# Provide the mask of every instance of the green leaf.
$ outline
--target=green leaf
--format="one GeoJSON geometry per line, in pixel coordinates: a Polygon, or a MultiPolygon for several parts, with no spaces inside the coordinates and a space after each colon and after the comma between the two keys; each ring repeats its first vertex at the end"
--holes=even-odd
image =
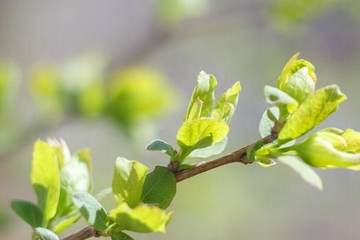
{"type": "Polygon", "coordinates": [[[79,208],[80,212],[87,222],[97,230],[102,231],[106,230],[109,223],[109,221],[106,210],[104,208],[92,195],[86,192],[79,192],[74,194],[73,201],[74,199],[74,204],[79,208]]]}
{"type": "Polygon", "coordinates": [[[166,209],[171,203],[176,193],[176,179],[174,173],[170,171],[167,167],[156,166],[154,170],[146,176],[142,196],[142,202],[155,205],[162,209],[166,209]]]}
{"type": "Polygon", "coordinates": [[[34,148],[31,175],[31,182],[37,196],[38,201],[38,205],[44,214],[43,222],[43,226],[47,226],[50,220],[55,216],[58,205],[60,194],[60,176],[58,163],[57,159],[57,155],[55,149],[48,144],[41,141],[36,141],[34,148]]]}
{"type": "Polygon", "coordinates": [[[16,200],[11,202],[11,206],[12,208],[20,218],[30,225],[32,228],[41,227],[43,222],[43,214],[39,207],[36,205],[30,202],[20,200],[16,200]]]}
{"type": "Polygon", "coordinates": [[[316,188],[320,190],[323,190],[323,184],[320,177],[317,174],[314,170],[301,160],[297,157],[292,155],[283,155],[285,156],[280,156],[276,158],[277,161],[288,166],[294,170],[296,172],[308,183],[316,188]]]}
{"type": "Polygon", "coordinates": [[[60,240],[60,239],[55,233],[50,230],[45,228],[37,227],[35,230],[34,235],[37,237],[34,239],[39,240],[60,240]]]}
{"type": "Polygon", "coordinates": [[[214,106],[214,102],[215,98],[214,93],[217,83],[215,76],[207,74],[203,71],[201,71],[197,79],[198,83],[193,92],[184,121],[185,122],[195,120],[194,116],[198,117],[210,117],[214,106]]]}
{"type": "Polygon", "coordinates": [[[132,237],[127,234],[123,232],[112,232],[111,235],[111,239],[114,240],[135,240],[132,237]]]}
{"type": "Polygon", "coordinates": [[[341,135],[345,140],[347,143],[343,151],[351,153],[359,153],[360,151],[360,132],[355,131],[351,129],[346,129],[341,135]]]}
{"type": "Polygon", "coordinates": [[[156,139],[149,144],[146,149],[149,150],[156,151],[160,151],[166,154],[172,158],[176,157],[175,156],[175,151],[173,147],[171,145],[160,139],[156,139]]]}
{"type": "Polygon", "coordinates": [[[188,122],[183,123],[179,130],[177,134],[177,142],[181,149],[179,160],[183,160],[194,150],[208,147],[214,144],[223,140],[227,135],[229,128],[225,122],[219,120],[209,119],[199,119],[188,122]]]}
{"type": "Polygon", "coordinates": [[[270,135],[271,133],[271,131],[274,125],[274,120],[278,119],[280,113],[278,107],[271,107],[264,112],[261,118],[259,126],[259,132],[260,134],[263,138],[270,135]],[[272,116],[272,119],[269,118],[269,115],[272,116]]]}
{"type": "Polygon", "coordinates": [[[125,158],[117,158],[115,165],[115,169],[112,184],[112,190],[115,197],[119,203],[126,202],[131,208],[137,206],[140,202],[142,194],[144,182],[148,168],[144,165],[136,161],[130,161],[125,158]]]}
{"type": "Polygon", "coordinates": [[[197,149],[191,152],[188,158],[207,158],[211,156],[219,154],[224,151],[225,148],[227,144],[227,137],[226,137],[221,141],[216,143],[210,146],[205,148],[197,149]]]}
{"type": "Polygon", "coordinates": [[[141,233],[160,232],[165,232],[165,227],[171,219],[172,213],[167,213],[163,210],[155,206],[144,204],[139,205],[134,208],[131,208],[125,203],[120,204],[114,209],[109,213],[110,218],[118,224],[121,230],[128,230],[141,233]]]}
{"type": "Polygon", "coordinates": [[[220,120],[222,120],[225,122],[229,123],[235,111],[238,101],[238,97],[241,90],[241,87],[240,82],[236,82],[234,85],[223,94],[220,97],[216,105],[216,106],[212,112],[212,118],[220,120]]]}
{"type": "Polygon", "coordinates": [[[320,89],[309,95],[299,107],[295,110],[282,129],[279,134],[278,138],[279,142],[286,142],[297,138],[301,136],[309,131],[322,122],[331,114],[336,111],[339,104],[347,98],[340,90],[336,85],[331,85],[324,88],[320,89]]]}

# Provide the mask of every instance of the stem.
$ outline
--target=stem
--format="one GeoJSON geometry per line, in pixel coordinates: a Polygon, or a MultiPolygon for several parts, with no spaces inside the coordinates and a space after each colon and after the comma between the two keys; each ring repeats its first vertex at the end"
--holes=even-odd
{"type": "MultiPolygon", "coordinates": [[[[250,145],[245,146],[234,152],[214,160],[201,164],[200,164],[194,168],[191,169],[178,172],[175,173],[177,183],[178,182],[179,182],[194,176],[216,168],[230,163],[234,163],[237,162],[242,163],[245,165],[253,163],[251,162],[253,161],[249,161],[247,154],[248,150],[252,148],[254,144],[250,144],[250,145]]],[[[276,140],[276,136],[270,135],[262,139],[263,143],[266,144],[272,142],[276,140]]]]}

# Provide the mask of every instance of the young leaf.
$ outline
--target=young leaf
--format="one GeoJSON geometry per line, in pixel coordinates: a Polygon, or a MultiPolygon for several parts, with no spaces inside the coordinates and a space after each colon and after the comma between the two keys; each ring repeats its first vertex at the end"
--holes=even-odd
{"type": "Polygon", "coordinates": [[[297,157],[293,155],[283,155],[285,156],[280,156],[276,158],[277,161],[288,166],[294,170],[296,172],[308,183],[316,188],[320,190],[323,190],[323,184],[320,177],[317,174],[314,170],[301,160],[297,157]]]}
{"type": "Polygon", "coordinates": [[[160,139],[159,139],[152,141],[147,147],[147,148],[145,149],[155,151],[160,151],[166,154],[172,158],[175,158],[175,154],[174,156],[175,151],[173,147],[171,145],[160,139]]]}
{"type": "Polygon", "coordinates": [[[120,231],[121,232],[112,232],[111,235],[111,239],[114,240],[135,240],[132,237],[125,233],[120,231]]]}
{"type": "MultiPolygon", "coordinates": [[[[59,204],[58,208],[58,212],[62,217],[67,213],[63,211],[68,210],[73,205],[73,201],[72,197],[75,192],[91,192],[92,188],[91,165],[91,159],[90,150],[84,149],[74,154],[71,160],[67,161],[61,170],[60,174],[61,182],[61,188],[59,204]]],[[[68,213],[72,214],[71,212],[68,213]]]]}
{"type": "Polygon", "coordinates": [[[140,202],[142,194],[144,182],[148,168],[144,165],[136,161],[130,161],[125,158],[118,158],[116,161],[114,175],[112,183],[112,190],[114,195],[118,202],[118,203],[122,203],[124,201],[132,208],[138,205],[140,202]]]}
{"type": "Polygon", "coordinates": [[[16,200],[11,202],[11,205],[12,209],[16,212],[18,216],[31,226],[32,228],[41,227],[43,222],[43,214],[39,207],[36,205],[30,202],[20,200],[16,200]]]}
{"type": "Polygon", "coordinates": [[[160,232],[165,232],[165,227],[171,219],[172,213],[165,214],[165,211],[155,206],[144,204],[139,205],[134,208],[131,208],[125,203],[120,204],[114,209],[109,213],[110,218],[118,224],[121,230],[128,230],[141,233],[160,232]]]}
{"type": "Polygon", "coordinates": [[[31,175],[31,182],[36,193],[38,201],[38,204],[44,215],[43,222],[43,226],[46,226],[53,217],[55,216],[58,205],[60,194],[60,177],[59,168],[57,160],[57,156],[54,148],[48,144],[41,141],[36,141],[34,148],[31,175]]]}
{"type": "Polygon", "coordinates": [[[176,193],[176,179],[174,174],[166,167],[156,166],[154,170],[146,176],[142,196],[142,202],[155,205],[162,209],[166,209],[171,203],[176,193]]]}
{"type": "Polygon", "coordinates": [[[264,89],[264,96],[267,103],[271,104],[275,104],[278,106],[282,105],[286,105],[286,108],[289,113],[291,113],[295,111],[295,110],[298,106],[298,102],[293,98],[286,93],[276,88],[269,86],[265,86],[264,89]]]}
{"type": "Polygon", "coordinates": [[[279,142],[286,142],[297,138],[301,136],[309,131],[322,122],[331,114],[337,110],[338,105],[346,99],[346,97],[340,90],[336,85],[331,85],[324,88],[320,89],[316,91],[312,94],[308,96],[300,106],[295,110],[282,129],[279,134],[278,138],[279,142]]]}
{"type": "Polygon", "coordinates": [[[79,192],[74,194],[73,201],[74,199],[74,204],[79,208],[80,212],[87,222],[97,230],[102,231],[106,230],[108,225],[109,221],[106,210],[104,208],[93,196],[86,192],[79,192]]]}
{"type": "Polygon", "coordinates": [[[194,150],[208,147],[216,143],[222,141],[226,137],[229,130],[228,125],[224,122],[219,120],[209,119],[200,119],[189,122],[183,123],[179,130],[177,134],[177,142],[181,149],[180,160],[184,159],[194,150]]]}
{"type": "Polygon", "coordinates": [[[196,86],[192,95],[184,121],[185,122],[193,120],[194,112],[200,112],[200,117],[209,117],[213,109],[215,96],[214,95],[214,91],[216,87],[217,83],[216,79],[213,75],[209,75],[202,71],[199,74],[197,81],[198,81],[198,85],[196,86]],[[199,100],[202,104],[200,106],[202,110],[199,110],[199,100]],[[197,110],[193,110],[194,107],[197,110]]]}
{"type": "Polygon", "coordinates": [[[216,106],[212,112],[212,118],[225,121],[225,122],[229,123],[235,111],[238,101],[238,97],[241,90],[241,87],[240,82],[236,82],[234,85],[223,94],[220,97],[216,105],[216,106]]]}
{"type": "Polygon", "coordinates": [[[58,221],[55,227],[54,226],[54,231],[55,233],[59,233],[63,231],[67,228],[74,224],[74,223],[78,221],[81,216],[78,212],[77,212],[72,215],[67,214],[66,217],[61,218],[59,222],[58,221]]]}
{"type": "Polygon", "coordinates": [[[60,239],[55,233],[50,230],[45,228],[37,227],[35,230],[34,235],[37,237],[32,239],[43,240],[60,240],[60,239]]]}

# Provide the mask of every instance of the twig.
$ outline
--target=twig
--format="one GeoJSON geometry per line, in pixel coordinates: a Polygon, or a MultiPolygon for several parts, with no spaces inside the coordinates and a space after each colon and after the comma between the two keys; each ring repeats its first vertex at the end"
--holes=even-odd
{"type": "Polygon", "coordinates": [[[74,234],[63,239],[64,240],[82,240],[87,239],[93,237],[101,237],[101,235],[92,227],[89,226],[85,228],[74,234]]]}
{"type": "MultiPolygon", "coordinates": [[[[246,165],[252,163],[248,158],[247,155],[247,151],[254,145],[252,144],[245,146],[234,152],[214,160],[201,164],[200,164],[194,168],[187,170],[182,171],[175,173],[177,183],[178,182],[179,182],[194,176],[216,168],[230,163],[234,163],[237,162],[242,163],[246,165]]],[[[275,141],[277,136],[271,135],[268,136],[262,139],[263,143],[266,144],[275,141]]]]}

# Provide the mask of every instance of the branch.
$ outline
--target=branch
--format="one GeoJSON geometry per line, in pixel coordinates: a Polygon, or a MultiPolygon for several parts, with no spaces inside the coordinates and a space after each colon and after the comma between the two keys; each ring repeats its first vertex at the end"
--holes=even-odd
{"type": "MultiPolygon", "coordinates": [[[[234,163],[237,162],[242,163],[246,165],[251,163],[253,162],[249,160],[247,156],[247,152],[252,148],[254,144],[250,144],[250,145],[245,146],[234,152],[214,160],[201,164],[197,165],[196,167],[191,169],[178,172],[175,172],[176,180],[178,182],[179,182],[194,176],[219,167],[230,163],[234,163]]],[[[265,144],[270,143],[276,140],[277,136],[274,134],[266,137],[262,139],[263,143],[265,144]]]]}
{"type": "Polygon", "coordinates": [[[84,240],[92,237],[96,237],[97,238],[102,236],[93,228],[94,227],[89,226],[72,235],[65,238],[62,240],[84,240]]]}

